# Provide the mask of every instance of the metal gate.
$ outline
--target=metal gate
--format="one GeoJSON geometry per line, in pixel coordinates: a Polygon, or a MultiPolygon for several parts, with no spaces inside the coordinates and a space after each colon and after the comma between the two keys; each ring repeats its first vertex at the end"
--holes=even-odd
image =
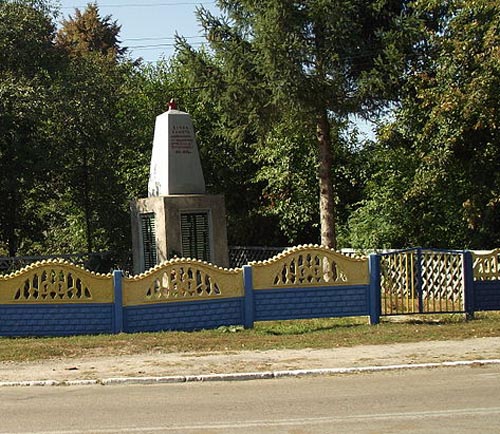
{"type": "Polygon", "coordinates": [[[464,296],[465,281],[464,270],[464,252],[460,251],[425,249],[418,248],[380,254],[381,280],[381,315],[398,315],[444,313],[465,313],[464,296]]]}

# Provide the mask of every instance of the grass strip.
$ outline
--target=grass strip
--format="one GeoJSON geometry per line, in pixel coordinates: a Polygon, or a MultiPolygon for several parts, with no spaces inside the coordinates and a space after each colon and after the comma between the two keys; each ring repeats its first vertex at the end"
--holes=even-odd
{"type": "Polygon", "coordinates": [[[463,315],[417,316],[395,317],[383,318],[380,324],[373,326],[369,325],[364,317],[281,321],[256,323],[254,329],[244,329],[240,326],[221,327],[214,330],[204,330],[189,332],[168,332],[61,337],[17,338],[0,337],[0,362],[42,361],[57,358],[79,358],[87,356],[108,356],[152,353],[191,352],[202,354],[212,352],[228,352],[246,350],[290,349],[347,347],[359,345],[390,344],[410,342],[440,340],[457,340],[480,337],[500,337],[500,312],[477,313],[473,320],[465,321],[463,315]]]}

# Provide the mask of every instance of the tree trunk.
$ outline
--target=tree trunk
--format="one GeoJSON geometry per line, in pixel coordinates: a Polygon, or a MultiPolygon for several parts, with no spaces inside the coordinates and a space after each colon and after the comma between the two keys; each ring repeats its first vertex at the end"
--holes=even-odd
{"type": "Polygon", "coordinates": [[[10,220],[7,220],[6,229],[6,235],[7,241],[8,253],[10,257],[15,257],[17,253],[19,241],[16,232],[16,225],[19,221],[18,212],[18,204],[19,196],[14,192],[12,192],[12,196],[6,200],[12,205],[10,212],[10,220]]]}
{"type": "Polygon", "coordinates": [[[328,247],[332,249],[336,249],[336,229],[334,184],[332,179],[333,157],[331,146],[331,140],[330,127],[326,110],[323,110],[317,120],[317,134],[319,150],[318,175],[320,195],[319,205],[320,207],[320,217],[321,245],[328,247]]]}
{"type": "Polygon", "coordinates": [[[7,218],[5,222],[5,231],[7,243],[8,253],[10,257],[15,257],[19,247],[19,237],[18,232],[23,233],[19,229],[21,226],[21,219],[19,209],[21,198],[19,181],[18,176],[23,171],[18,163],[18,158],[14,153],[7,149],[7,161],[12,161],[12,168],[5,184],[7,190],[4,205],[7,210],[5,214],[7,218]]]}
{"type": "Polygon", "coordinates": [[[91,214],[90,193],[89,171],[88,158],[88,152],[85,144],[83,147],[83,182],[84,204],[84,208],[86,228],[87,248],[87,252],[91,253],[93,249],[92,230],[91,214]]]}
{"type": "MultiPolygon", "coordinates": [[[[321,245],[332,249],[336,249],[336,229],[334,184],[332,179],[333,157],[331,146],[331,134],[330,127],[326,105],[319,105],[317,115],[316,126],[319,152],[318,153],[319,204],[320,218],[321,245]]],[[[314,23],[315,65],[318,83],[326,82],[326,75],[324,63],[324,58],[326,54],[325,46],[324,27],[324,23],[319,20],[314,23]]]]}

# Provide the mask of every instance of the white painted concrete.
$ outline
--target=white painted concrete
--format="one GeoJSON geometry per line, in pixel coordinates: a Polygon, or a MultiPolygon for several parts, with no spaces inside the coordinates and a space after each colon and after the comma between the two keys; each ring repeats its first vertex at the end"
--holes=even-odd
{"type": "Polygon", "coordinates": [[[156,117],[148,190],[149,197],[164,196],[180,194],[205,194],[205,183],[191,118],[189,114],[175,109],[171,109],[156,117]]]}

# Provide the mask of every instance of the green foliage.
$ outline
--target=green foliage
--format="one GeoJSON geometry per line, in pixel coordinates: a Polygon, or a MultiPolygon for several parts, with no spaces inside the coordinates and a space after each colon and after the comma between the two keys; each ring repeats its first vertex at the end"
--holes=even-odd
{"type": "MultiPolygon", "coordinates": [[[[497,2],[485,0],[469,1],[456,0],[448,3],[438,27],[423,27],[421,46],[427,47],[421,57],[415,59],[414,73],[408,77],[404,90],[401,107],[395,111],[394,120],[381,130],[379,147],[374,154],[375,161],[379,160],[372,185],[368,187],[368,198],[351,219],[352,238],[365,247],[374,247],[373,240],[392,247],[415,245],[450,247],[494,248],[500,244],[500,147],[498,129],[500,118],[498,95],[500,88],[500,57],[498,49],[500,42],[500,8],[497,2]],[[374,218],[373,211],[383,211],[374,218]]],[[[431,5],[417,2],[416,6],[422,15],[429,14],[431,5]]]]}
{"type": "Polygon", "coordinates": [[[127,203],[129,199],[126,188],[127,169],[123,167],[123,155],[131,141],[125,142],[123,131],[127,131],[129,126],[123,122],[122,109],[122,100],[129,91],[126,80],[133,67],[130,61],[121,59],[125,49],[120,47],[118,38],[120,27],[108,17],[101,18],[97,5],[89,4],[83,13],[76,9],[75,16],[64,21],[54,44],[68,54],[65,65],[53,82],[52,90],[56,103],[54,121],[49,128],[54,139],[51,151],[63,169],[56,175],[59,199],[65,198],[64,205],[57,214],[60,225],[51,227],[52,237],[46,241],[59,246],[58,251],[128,250],[130,245],[129,215],[127,203]]]}
{"type": "MultiPolygon", "coordinates": [[[[248,167],[249,178],[258,182],[251,187],[263,190],[252,207],[257,213],[277,217],[281,229],[290,242],[305,241],[318,241],[318,226],[322,228],[321,241],[325,244],[335,246],[335,220],[345,218],[344,199],[350,196],[348,178],[340,175],[339,168],[343,166],[342,156],[349,153],[344,139],[348,116],[354,113],[363,113],[383,105],[390,91],[378,92],[371,72],[386,61],[386,50],[394,46],[408,48],[410,38],[395,38],[405,13],[405,2],[387,1],[370,2],[360,1],[327,2],[321,1],[286,2],[281,1],[225,0],[217,3],[225,15],[217,18],[202,8],[197,13],[210,45],[210,51],[195,51],[183,39],[179,40],[177,60],[187,72],[192,87],[203,88],[198,96],[202,104],[210,103],[215,106],[220,124],[219,133],[235,151],[238,160],[253,152],[256,168],[248,167]],[[391,47],[387,35],[392,30],[391,47]]],[[[385,74],[397,75],[386,65],[385,74]]]]}
{"type": "Polygon", "coordinates": [[[58,153],[60,166],[64,168],[59,175],[59,183],[70,202],[69,207],[79,211],[71,217],[79,223],[75,227],[84,228],[86,243],[82,245],[78,236],[74,238],[75,244],[64,248],[75,251],[86,247],[88,251],[113,249],[126,245],[129,238],[122,228],[128,223],[128,210],[121,204],[126,203],[125,192],[119,178],[120,173],[119,160],[116,156],[120,153],[120,131],[115,121],[121,92],[121,70],[100,56],[86,56],[72,59],[60,78],[58,85],[53,88],[55,98],[58,102],[56,115],[58,122],[53,125],[54,142],[51,152],[58,153]]]}
{"type": "Polygon", "coordinates": [[[416,223],[412,218],[412,210],[404,197],[404,187],[408,184],[409,178],[414,169],[412,166],[414,159],[411,152],[403,147],[394,149],[383,147],[378,143],[373,143],[365,151],[369,165],[370,177],[366,184],[365,190],[367,197],[362,200],[359,207],[352,212],[349,217],[349,225],[346,245],[358,249],[401,247],[408,247],[418,245],[418,241],[404,237],[409,235],[406,232],[411,225],[416,223]]]}
{"type": "MultiPolygon", "coordinates": [[[[119,102],[124,92],[124,77],[131,72],[130,62],[117,62],[116,54],[122,52],[118,45],[104,53],[90,50],[86,53],[80,45],[78,55],[56,43],[53,19],[49,7],[44,2],[0,2],[0,38],[2,62],[0,66],[0,91],[2,95],[0,118],[0,160],[1,170],[0,245],[11,255],[19,254],[64,253],[87,250],[130,249],[130,239],[127,191],[123,188],[126,171],[121,164],[122,136],[120,128],[127,130],[123,123],[116,122],[120,108],[119,102]]],[[[87,31],[96,42],[100,38],[107,39],[101,34],[94,34],[92,28],[80,29],[80,37],[84,39],[87,31]]],[[[102,23],[115,37],[119,28],[106,19],[102,23]]]]}
{"type": "Polygon", "coordinates": [[[55,27],[46,2],[42,1],[17,0],[17,1],[0,0],[0,71],[9,71],[15,74],[32,78],[46,70],[52,70],[56,65],[56,51],[52,43],[55,32],[55,27]]]}
{"type": "Polygon", "coordinates": [[[26,206],[41,187],[37,178],[44,173],[42,139],[39,135],[41,124],[39,112],[44,103],[43,89],[36,81],[6,73],[0,73],[0,195],[2,199],[2,205],[0,209],[0,242],[6,246],[10,254],[14,254],[21,244],[20,232],[32,233],[36,226],[36,219],[32,219],[26,206]]]}
{"type": "Polygon", "coordinates": [[[304,135],[307,128],[300,124],[301,119],[297,118],[287,124],[278,124],[267,135],[266,146],[261,149],[258,155],[259,168],[256,175],[255,180],[264,183],[263,194],[262,213],[275,216],[278,220],[282,231],[287,237],[290,243],[296,243],[317,241],[317,230],[318,213],[317,204],[317,196],[310,193],[316,189],[316,179],[310,175],[316,173],[316,137],[304,135]]]}
{"type": "MultiPolygon", "coordinates": [[[[252,81],[251,66],[247,59],[246,64],[237,66],[236,63],[225,63],[204,51],[195,51],[182,38],[178,41],[179,53],[173,64],[174,81],[179,85],[174,90],[182,110],[189,112],[193,119],[195,129],[198,133],[197,138],[207,188],[210,193],[224,193],[228,215],[228,238],[231,245],[286,245],[286,239],[277,228],[277,219],[273,216],[265,215],[260,211],[263,183],[255,179],[259,166],[257,140],[260,124],[257,117],[259,112],[266,109],[262,107],[255,92],[242,81],[245,77],[252,81]],[[239,98],[245,90],[254,102],[250,102],[239,98]],[[239,77],[236,83],[234,73],[239,77]],[[234,109],[236,103],[239,110],[234,109]]],[[[241,47],[235,42],[235,48],[241,47]]]]}
{"type": "Polygon", "coordinates": [[[0,1],[0,196],[2,200],[0,208],[0,249],[13,256],[19,249],[27,248],[28,241],[36,237],[41,230],[42,223],[37,212],[38,208],[37,199],[45,194],[46,188],[45,182],[50,163],[44,156],[49,142],[45,129],[51,110],[51,98],[47,89],[50,75],[56,69],[59,56],[51,41],[54,34],[54,28],[48,10],[43,2],[17,1],[0,1]]]}
{"type": "Polygon", "coordinates": [[[500,6],[493,0],[401,1],[392,0],[298,1],[219,0],[223,16],[217,18],[201,7],[197,14],[209,45],[196,51],[179,36],[176,58],[150,66],[127,59],[119,41],[120,26],[108,16],[102,18],[95,4],[65,20],[56,34],[52,3],[41,0],[0,0],[0,254],[68,253],[85,250],[116,250],[125,252],[130,250],[129,201],[146,195],[155,115],[165,112],[167,101],[176,97],[180,109],[192,114],[208,192],[225,194],[228,213],[228,234],[231,245],[280,245],[335,240],[338,231],[340,245],[359,248],[423,246],[488,248],[500,245],[500,146],[498,133],[500,81],[500,6]],[[389,106],[392,115],[380,124],[377,141],[363,145],[348,119],[354,114],[365,118],[389,106]]]}

